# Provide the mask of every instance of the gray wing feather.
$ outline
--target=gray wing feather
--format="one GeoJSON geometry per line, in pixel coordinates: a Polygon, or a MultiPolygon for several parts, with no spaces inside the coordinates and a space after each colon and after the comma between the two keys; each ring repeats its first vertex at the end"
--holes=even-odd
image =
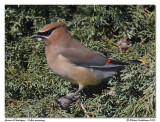
{"type": "Polygon", "coordinates": [[[93,68],[98,69],[96,68],[101,69],[101,68],[103,69],[116,68],[121,67],[125,65],[128,65],[128,63],[116,60],[111,58],[107,58],[106,56],[101,53],[96,51],[87,50],[83,51],[85,50],[80,50],[73,48],[69,48],[66,50],[61,52],[61,56],[62,55],[65,57],[71,62],[77,65],[84,67],[93,68]],[[107,64],[105,63],[109,60],[108,59],[112,60],[107,64]]]}

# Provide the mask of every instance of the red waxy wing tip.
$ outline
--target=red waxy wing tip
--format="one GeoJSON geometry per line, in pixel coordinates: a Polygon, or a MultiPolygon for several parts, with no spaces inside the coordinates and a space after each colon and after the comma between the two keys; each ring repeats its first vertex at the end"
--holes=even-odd
{"type": "Polygon", "coordinates": [[[108,64],[111,60],[109,58],[108,61],[104,64],[108,64]]]}

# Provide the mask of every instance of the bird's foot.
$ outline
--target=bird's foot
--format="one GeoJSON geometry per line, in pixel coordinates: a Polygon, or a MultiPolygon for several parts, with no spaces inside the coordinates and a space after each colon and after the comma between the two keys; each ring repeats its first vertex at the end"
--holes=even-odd
{"type": "Polygon", "coordinates": [[[65,96],[61,97],[58,101],[59,104],[61,109],[67,109],[71,103],[72,103],[78,100],[80,98],[74,93],[70,93],[65,96]]]}
{"type": "Polygon", "coordinates": [[[70,93],[65,96],[65,97],[70,100],[74,102],[78,100],[80,98],[77,96],[78,95],[74,93],[70,93]]]}

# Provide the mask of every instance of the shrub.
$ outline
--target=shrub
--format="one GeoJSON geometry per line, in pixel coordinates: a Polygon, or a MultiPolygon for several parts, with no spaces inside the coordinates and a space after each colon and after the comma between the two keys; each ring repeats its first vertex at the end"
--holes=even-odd
{"type": "Polygon", "coordinates": [[[136,65],[128,66],[121,70],[120,74],[106,80],[97,86],[90,86],[82,91],[80,94],[82,103],[85,105],[90,117],[155,117],[155,56],[155,5],[114,5],[110,6],[100,5],[55,5],[51,6],[31,5],[6,5],[5,8],[5,98],[5,116],[8,117],[85,117],[85,115],[78,103],[79,102],[72,103],[69,110],[61,110],[56,107],[56,99],[57,99],[72,91],[77,90],[78,86],[59,78],[60,77],[54,75],[47,65],[44,52],[44,46],[43,42],[38,42],[30,37],[46,24],[58,21],[67,22],[66,27],[74,37],[89,48],[103,53],[108,56],[121,60],[142,59],[146,60],[145,65],[136,65]],[[133,45],[123,53],[118,52],[115,46],[115,42],[126,36],[132,40],[133,45]]]}

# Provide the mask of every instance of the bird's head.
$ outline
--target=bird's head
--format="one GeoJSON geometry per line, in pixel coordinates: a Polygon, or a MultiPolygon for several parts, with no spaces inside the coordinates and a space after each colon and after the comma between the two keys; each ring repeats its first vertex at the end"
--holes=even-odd
{"type": "Polygon", "coordinates": [[[50,24],[45,25],[42,29],[40,29],[38,33],[34,34],[32,37],[34,38],[38,38],[38,41],[47,40],[45,39],[52,38],[52,35],[54,39],[54,35],[56,38],[57,34],[53,32],[58,31],[58,29],[66,24],[67,23],[59,22],[55,22],[50,24]]]}

